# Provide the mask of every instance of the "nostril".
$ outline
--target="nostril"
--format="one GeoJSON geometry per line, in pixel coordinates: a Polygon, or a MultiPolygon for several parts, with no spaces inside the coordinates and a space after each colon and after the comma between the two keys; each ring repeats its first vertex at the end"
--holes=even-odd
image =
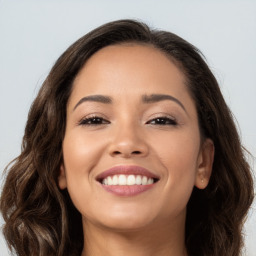
{"type": "Polygon", "coordinates": [[[125,157],[137,156],[142,155],[142,151],[138,150],[130,151],[123,150],[125,151],[119,150],[121,151],[116,150],[114,151],[112,151],[111,155],[114,156],[121,156],[121,155],[125,157]]]}
{"type": "Polygon", "coordinates": [[[136,154],[141,154],[141,152],[139,151],[133,151],[132,154],[138,155],[136,154]]]}
{"type": "Polygon", "coordinates": [[[113,153],[114,155],[118,155],[122,153],[118,151],[114,151],[113,153]]]}

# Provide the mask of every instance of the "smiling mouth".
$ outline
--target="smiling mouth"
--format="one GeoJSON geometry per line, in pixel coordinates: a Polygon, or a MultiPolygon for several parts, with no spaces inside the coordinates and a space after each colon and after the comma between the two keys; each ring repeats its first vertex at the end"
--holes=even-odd
{"type": "Polygon", "coordinates": [[[99,175],[96,179],[101,185],[104,188],[109,192],[113,193],[120,196],[131,196],[139,194],[150,189],[154,187],[155,183],[157,183],[160,178],[148,170],[142,167],[138,166],[115,166],[105,171],[99,175]]]}
{"type": "Polygon", "coordinates": [[[129,175],[122,174],[118,175],[108,176],[105,178],[100,180],[100,183],[104,185],[111,185],[124,186],[143,185],[149,185],[157,182],[158,180],[157,178],[153,178],[142,175],[129,175]]]}

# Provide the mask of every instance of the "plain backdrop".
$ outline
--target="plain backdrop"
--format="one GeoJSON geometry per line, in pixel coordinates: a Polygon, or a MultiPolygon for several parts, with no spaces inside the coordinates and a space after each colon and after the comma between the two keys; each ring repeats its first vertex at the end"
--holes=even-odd
{"type": "MultiPolygon", "coordinates": [[[[142,20],[152,27],[174,32],[198,47],[206,57],[209,65],[218,80],[225,98],[236,118],[239,128],[243,144],[255,157],[256,153],[256,59],[256,1],[217,0],[183,0],[177,1],[137,0],[123,1],[119,0],[69,1],[39,0],[35,1],[13,0],[0,1],[0,156],[0,175],[7,163],[19,154],[25,124],[30,105],[42,83],[58,56],[74,41],[92,29],[102,24],[116,19],[131,18],[142,20]]],[[[246,237],[245,250],[245,256],[256,256],[256,214],[255,203],[249,214],[244,232],[246,237]]],[[[0,235],[0,256],[9,255],[2,235],[0,235]]],[[[251,159],[251,166],[255,165],[251,159]]]]}

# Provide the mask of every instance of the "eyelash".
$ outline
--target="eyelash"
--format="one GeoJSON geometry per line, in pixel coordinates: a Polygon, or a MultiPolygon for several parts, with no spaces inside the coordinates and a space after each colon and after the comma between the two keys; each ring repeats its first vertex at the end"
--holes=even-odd
{"type": "Polygon", "coordinates": [[[146,124],[150,124],[162,126],[166,125],[171,126],[176,126],[178,124],[176,120],[173,118],[168,117],[164,116],[160,117],[157,117],[148,121],[147,123],[146,121],[146,124]],[[152,123],[153,121],[154,123],[154,124],[152,123]]]}
{"type": "MultiPolygon", "coordinates": [[[[97,116],[91,116],[93,117],[89,117],[82,119],[79,123],[79,125],[88,126],[95,126],[108,124],[111,123],[107,120],[101,117],[97,116]]],[[[145,123],[148,124],[163,126],[167,125],[170,126],[177,126],[177,121],[173,118],[172,118],[164,116],[160,117],[157,117],[150,120],[145,123]]]]}
{"type": "Polygon", "coordinates": [[[111,123],[110,122],[101,117],[97,116],[90,116],[92,117],[88,117],[83,119],[79,122],[79,125],[96,126],[99,125],[107,124],[111,123]]]}

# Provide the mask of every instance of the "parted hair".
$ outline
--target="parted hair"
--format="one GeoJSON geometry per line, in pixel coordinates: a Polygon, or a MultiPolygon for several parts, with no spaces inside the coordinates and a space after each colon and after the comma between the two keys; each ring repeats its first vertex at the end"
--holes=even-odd
{"type": "Polygon", "coordinates": [[[132,20],[118,20],[99,27],[79,39],[64,52],[55,63],[40,90],[30,109],[23,139],[21,153],[14,161],[5,168],[6,176],[0,202],[0,209],[4,219],[3,233],[11,250],[19,256],[60,256],[67,255],[80,256],[83,246],[83,235],[81,215],[74,206],[70,198],[67,190],[61,190],[58,186],[58,177],[62,160],[62,144],[65,131],[67,102],[71,94],[73,81],[88,59],[96,52],[106,46],[133,42],[152,46],[164,53],[185,75],[187,88],[196,105],[197,112],[202,139],[210,138],[215,146],[215,154],[211,179],[206,189],[202,190],[194,188],[187,207],[185,238],[186,246],[189,256],[236,256],[241,255],[243,243],[242,229],[247,212],[253,200],[253,181],[251,171],[246,158],[246,152],[242,146],[232,114],[225,102],[217,82],[199,50],[188,42],[173,33],[151,29],[144,23],[132,20]]]}

